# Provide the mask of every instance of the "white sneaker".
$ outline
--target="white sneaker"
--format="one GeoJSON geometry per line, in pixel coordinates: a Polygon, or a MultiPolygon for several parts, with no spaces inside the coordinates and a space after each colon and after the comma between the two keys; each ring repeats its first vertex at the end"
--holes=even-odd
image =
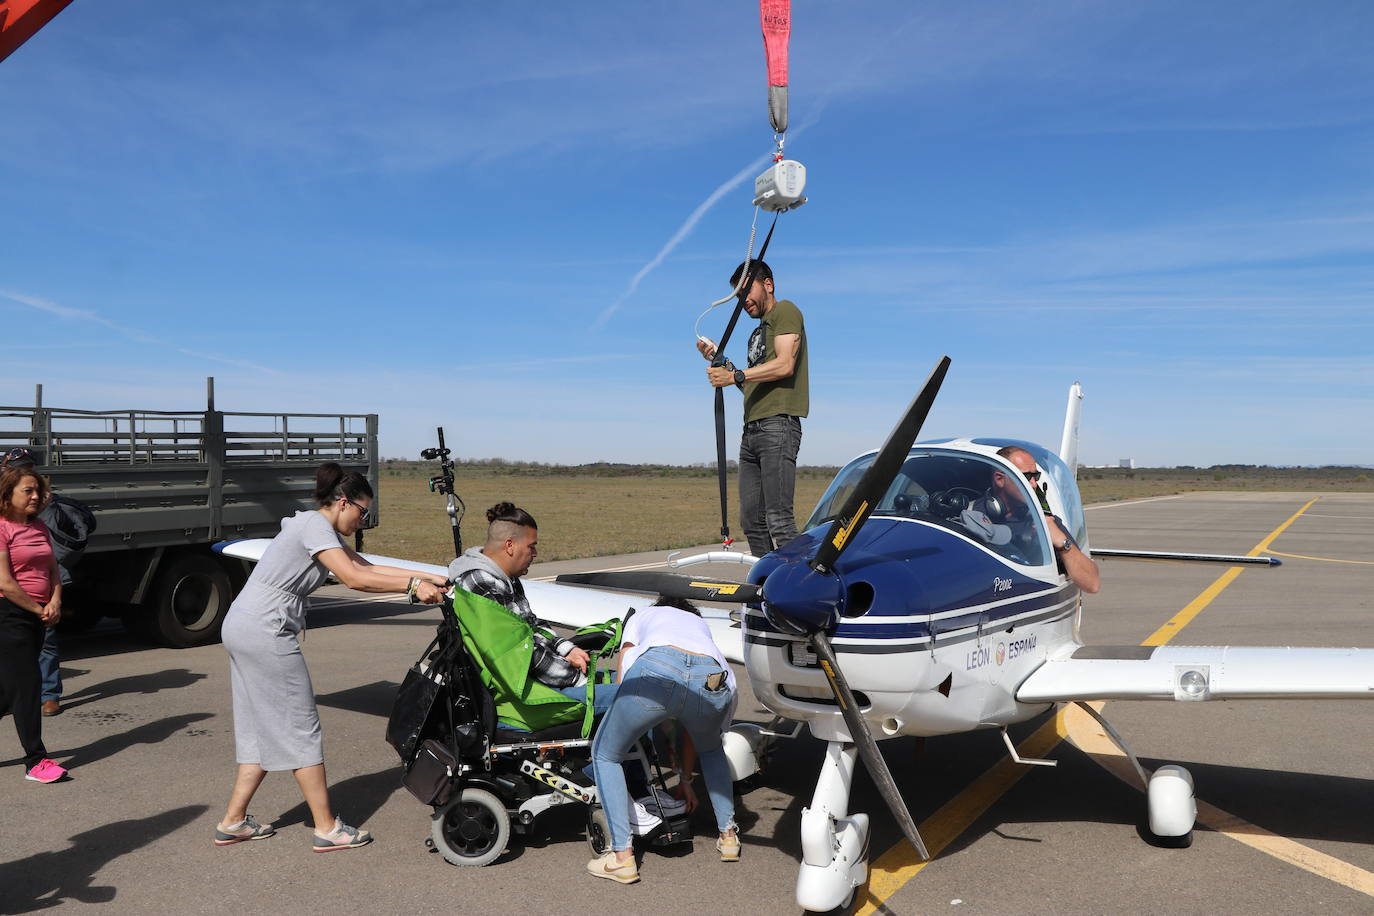
{"type": "Polygon", "coordinates": [[[640,836],[646,835],[662,824],[662,819],[656,814],[647,809],[645,805],[635,800],[632,804],[630,819],[630,824],[633,834],[640,836]]]}
{"type": "Polygon", "coordinates": [[[672,818],[686,812],[686,802],[676,798],[665,792],[656,797],[651,795],[635,800],[637,804],[642,806],[650,813],[665,818],[672,818]]]}

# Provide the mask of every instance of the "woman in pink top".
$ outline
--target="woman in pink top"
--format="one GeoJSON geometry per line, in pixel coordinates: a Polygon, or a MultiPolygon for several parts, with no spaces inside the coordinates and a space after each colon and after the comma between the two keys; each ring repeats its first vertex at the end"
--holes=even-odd
{"type": "Polygon", "coordinates": [[[36,517],[51,494],[46,480],[26,467],[6,469],[0,476],[0,716],[11,713],[23,749],[26,779],[43,783],[55,782],[67,776],[66,770],[49,758],[41,736],[39,655],[44,627],[54,626],[61,617],[61,581],[47,527],[36,517]]]}

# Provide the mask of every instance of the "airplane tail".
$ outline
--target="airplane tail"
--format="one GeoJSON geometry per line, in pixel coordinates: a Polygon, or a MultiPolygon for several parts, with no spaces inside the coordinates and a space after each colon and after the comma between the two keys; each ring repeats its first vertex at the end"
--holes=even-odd
{"type": "Polygon", "coordinates": [[[1083,393],[1081,383],[1075,382],[1070,388],[1059,455],[1071,472],[1076,475],[1078,463],[1079,416],[1083,393]]]}

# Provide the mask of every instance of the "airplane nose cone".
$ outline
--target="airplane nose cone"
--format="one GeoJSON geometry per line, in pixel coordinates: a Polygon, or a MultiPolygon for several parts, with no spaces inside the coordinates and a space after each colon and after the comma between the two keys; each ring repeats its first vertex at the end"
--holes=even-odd
{"type": "Polygon", "coordinates": [[[769,573],[763,588],[763,609],[770,622],[781,631],[803,635],[832,628],[838,620],[844,599],[844,589],[838,576],[817,574],[803,561],[797,560],[785,564],[769,573]]]}

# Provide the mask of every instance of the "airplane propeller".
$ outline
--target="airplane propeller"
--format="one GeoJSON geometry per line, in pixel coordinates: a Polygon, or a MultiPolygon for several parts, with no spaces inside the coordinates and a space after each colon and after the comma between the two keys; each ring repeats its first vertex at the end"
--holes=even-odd
{"type": "Polygon", "coordinates": [[[846,547],[862,527],[902,466],[931,408],[951,362],[949,356],[943,356],[923,388],[912,401],[902,419],[893,429],[884,445],[846,502],[810,563],[811,569],[827,575],[846,547]]]}
{"type": "MultiPolygon", "coordinates": [[[[914,399],[849,498],[808,565],[815,573],[828,578],[837,562],[894,480],[932,407],[951,362],[946,356],[941,358],[925,385],[914,399]]],[[[923,860],[929,860],[929,854],[873,736],[867,720],[860,713],[857,702],[842,672],[825,628],[816,627],[808,635],[858,752],[885,802],[907,838],[923,860]]],[[[775,619],[787,616],[787,600],[774,602],[771,575],[765,584],[764,597],[769,603],[775,619]]],[[[797,577],[795,573],[780,582],[783,591],[791,591],[787,586],[797,577]]],[[[816,609],[819,603],[812,600],[811,609],[816,609]]]]}
{"type": "Polygon", "coordinates": [[[840,667],[827,632],[836,622],[845,602],[844,585],[834,573],[835,566],[898,474],[931,408],[952,361],[944,355],[898,422],[830,527],[814,556],[807,562],[793,560],[772,571],[762,586],[700,579],[662,572],[610,572],[559,575],[556,582],[661,594],[667,597],[695,600],[726,600],[752,604],[762,599],[768,618],[784,629],[809,639],[857,750],[883,798],[907,838],[924,860],[930,856],[840,667]]]}
{"type": "Polygon", "coordinates": [[[758,585],[703,578],[691,578],[673,573],[632,572],[599,572],[562,574],[556,577],[556,583],[589,586],[600,588],[662,595],[663,597],[696,601],[723,601],[745,603],[754,603],[760,599],[760,589],[758,585]]]}

